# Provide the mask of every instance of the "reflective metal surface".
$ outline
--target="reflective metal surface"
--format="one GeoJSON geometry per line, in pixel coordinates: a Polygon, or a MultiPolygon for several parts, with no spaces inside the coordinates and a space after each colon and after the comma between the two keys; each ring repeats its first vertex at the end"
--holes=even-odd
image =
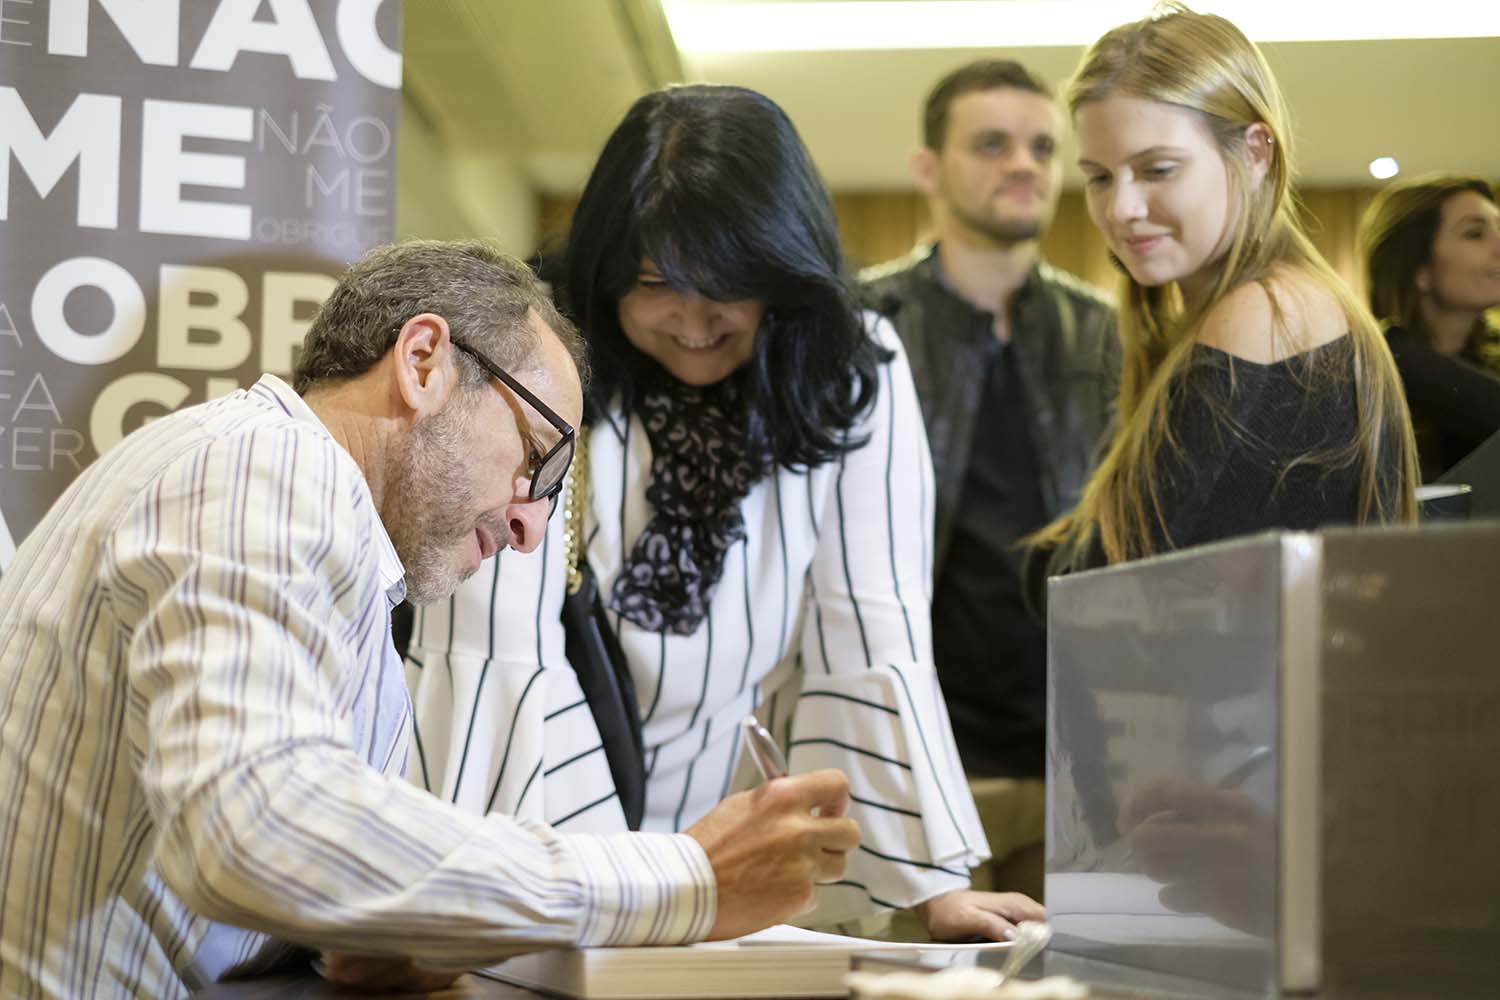
{"type": "Polygon", "coordinates": [[[1273,536],[1055,580],[1049,589],[1049,806],[1046,901],[1057,936],[1053,949],[1259,991],[1276,982],[1274,939],[1277,897],[1277,666],[1280,653],[1281,541],[1273,536]]]}
{"type": "Polygon", "coordinates": [[[1344,996],[1500,996],[1500,525],[1459,524],[1412,529],[1263,535],[1052,581],[1049,590],[1049,784],[1046,901],[1056,935],[1052,953],[1208,982],[1229,993],[1269,996],[1299,990],[1344,996]]]}

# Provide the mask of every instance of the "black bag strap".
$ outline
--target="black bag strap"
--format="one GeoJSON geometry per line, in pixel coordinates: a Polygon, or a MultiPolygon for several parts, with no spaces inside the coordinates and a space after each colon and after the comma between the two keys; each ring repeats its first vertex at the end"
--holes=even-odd
{"type": "Polygon", "coordinates": [[[565,633],[565,650],[597,726],[613,781],[629,828],[638,830],[644,813],[646,775],[640,716],[633,680],[617,638],[608,621],[596,577],[586,558],[583,517],[589,501],[588,431],[578,434],[564,502],[564,549],[567,568],[566,594],[561,615],[565,633]]]}

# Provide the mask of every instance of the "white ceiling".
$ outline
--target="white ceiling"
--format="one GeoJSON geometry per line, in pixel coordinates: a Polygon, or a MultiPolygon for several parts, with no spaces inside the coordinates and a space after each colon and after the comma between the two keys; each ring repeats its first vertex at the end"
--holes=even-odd
{"type": "MultiPolygon", "coordinates": [[[[919,108],[928,89],[947,70],[973,57],[1001,56],[1019,59],[1056,86],[1075,67],[1081,48],[1043,48],[676,56],[656,0],[405,0],[407,91],[445,143],[462,152],[505,152],[521,163],[539,191],[576,193],[606,136],[633,99],[654,86],[677,78],[739,84],[762,91],[782,105],[802,132],[831,189],[847,191],[907,188],[907,161],[918,140],[919,108]]],[[[1311,186],[1372,185],[1366,166],[1377,155],[1395,156],[1406,175],[1440,169],[1500,177],[1500,38],[1446,40],[1268,43],[1263,48],[1294,112],[1295,150],[1303,182],[1311,186]]],[[[1365,0],[1352,0],[1349,15],[1356,18],[1365,0]]],[[[1065,144],[1064,163],[1074,156],[1065,144]]]]}

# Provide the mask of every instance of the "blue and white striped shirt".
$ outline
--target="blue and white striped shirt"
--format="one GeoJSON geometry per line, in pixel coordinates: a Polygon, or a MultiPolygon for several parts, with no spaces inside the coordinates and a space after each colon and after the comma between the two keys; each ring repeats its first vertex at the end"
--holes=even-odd
{"type": "Polygon", "coordinates": [[[174,997],[225,974],[268,968],[298,946],[408,956],[438,968],[470,968],[545,945],[671,943],[703,937],[714,920],[713,876],[699,845],[688,837],[560,835],[540,823],[470,816],[400,781],[411,704],[389,634],[389,611],[403,591],[402,571],[359,468],[297,395],[271,375],[251,389],[170,415],[132,434],[82,474],[20,547],[0,586],[0,990],[4,997],[174,997]]]}
{"type": "MultiPolygon", "coordinates": [[[[820,887],[818,907],[805,922],[831,923],[917,902],[968,884],[969,870],[989,854],[957,753],[931,657],[930,622],[933,478],[925,430],[907,359],[889,323],[869,317],[873,335],[896,356],[882,367],[874,407],[850,435],[869,438],[864,446],[807,473],[776,469],[741,501],[747,538],[729,550],[704,623],[690,636],[649,632],[611,615],[640,699],[649,774],[644,829],[684,830],[725,795],[758,780],[739,743],[739,719],[755,711],[788,749],[792,770],[838,767],[851,778],[851,811],[864,837],[841,884],[820,887]]],[[[624,823],[597,730],[566,657],[560,615],[564,592],[562,517],[554,517],[539,560],[506,553],[460,587],[453,600],[419,614],[408,664],[415,705],[416,741],[408,778],[476,814],[502,812],[579,830],[619,830],[624,823]]],[[[618,411],[589,429],[591,508],[585,515],[589,560],[606,595],[652,510],[645,496],[651,468],[650,445],[638,419],[618,411]]]]}

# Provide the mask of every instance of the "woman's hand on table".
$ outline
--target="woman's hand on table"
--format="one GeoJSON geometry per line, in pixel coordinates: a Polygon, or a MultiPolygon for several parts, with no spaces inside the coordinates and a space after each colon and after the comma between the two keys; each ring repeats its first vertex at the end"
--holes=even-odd
{"type": "Polygon", "coordinates": [[[933,941],[956,941],[977,938],[999,941],[1009,940],[1015,924],[1023,920],[1046,921],[1045,907],[1022,893],[955,890],[932,898],[913,907],[913,912],[923,921],[933,941]]]}

